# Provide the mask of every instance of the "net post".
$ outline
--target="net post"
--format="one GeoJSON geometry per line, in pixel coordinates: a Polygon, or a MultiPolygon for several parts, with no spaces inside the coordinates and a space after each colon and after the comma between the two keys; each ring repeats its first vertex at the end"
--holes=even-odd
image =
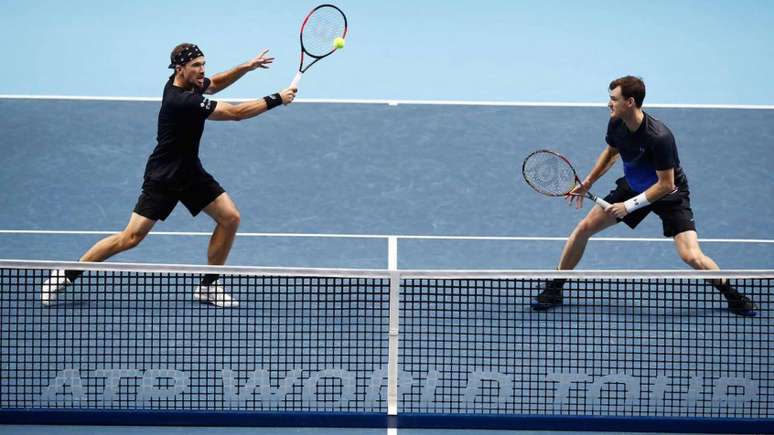
{"type": "Polygon", "coordinates": [[[388,379],[387,390],[387,411],[388,415],[393,416],[397,415],[398,389],[398,355],[399,349],[398,345],[399,327],[399,300],[401,279],[401,275],[397,268],[397,237],[391,235],[388,239],[388,268],[390,272],[389,318],[388,345],[388,360],[387,375],[388,379]]]}

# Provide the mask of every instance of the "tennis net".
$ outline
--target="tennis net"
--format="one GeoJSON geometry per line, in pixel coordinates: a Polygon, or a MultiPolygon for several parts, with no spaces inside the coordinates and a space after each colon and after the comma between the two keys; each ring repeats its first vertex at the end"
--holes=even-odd
{"type": "Polygon", "coordinates": [[[685,271],[634,272],[614,271],[444,271],[277,269],[105,263],[29,262],[0,260],[0,411],[16,412],[48,410],[241,412],[302,414],[307,413],[488,416],[493,417],[659,417],[769,420],[774,410],[774,324],[769,311],[774,271],[689,272],[685,271]],[[240,304],[239,308],[220,309],[194,302],[193,293],[204,273],[221,273],[220,282],[240,304]],[[708,280],[725,277],[760,306],[757,317],[739,317],[727,311],[725,300],[708,280]],[[85,269],[84,275],[60,295],[56,305],[41,305],[40,287],[52,269],[85,269]],[[547,278],[567,278],[564,304],[552,310],[536,313],[529,304],[547,278]]]}

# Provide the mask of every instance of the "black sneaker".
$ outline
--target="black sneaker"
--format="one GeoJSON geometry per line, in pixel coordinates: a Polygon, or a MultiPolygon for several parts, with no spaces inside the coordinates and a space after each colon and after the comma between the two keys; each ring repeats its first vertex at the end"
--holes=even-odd
{"type": "Polygon", "coordinates": [[[758,306],[748,297],[740,293],[728,283],[725,283],[717,287],[720,291],[727,301],[729,311],[737,315],[751,317],[757,315],[758,306]]]}
{"type": "Polygon", "coordinates": [[[541,293],[531,301],[532,310],[539,311],[547,310],[558,306],[563,303],[562,287],[565,281],[562,279],[556,279],[544,282],[541,293]]]}

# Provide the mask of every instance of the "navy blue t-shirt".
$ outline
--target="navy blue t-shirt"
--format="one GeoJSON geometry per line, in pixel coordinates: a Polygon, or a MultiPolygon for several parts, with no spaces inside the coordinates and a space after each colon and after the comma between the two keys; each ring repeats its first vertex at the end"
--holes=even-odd
{"type": "Polygon", "coordinates": [[[203,94],[212,81],[206,77],[202,87],[189,90],[173,85],[173,77],[165,85],[161,106],[158,117],[157,145],[147,161],[145,172],[145,180],[161,183],[170,187],[180,187],[206,173],[201,164],[198,154],[205,121],[215,109],[217,102],[209,100],[203,94]]]}
{"type": "Polygon", "coordinates": [[[645,116],[639,128],[634,132],[630,132],[623,120],[611,118],[608,125],[606,137],[606,143],[619,151],[624,167],[625,178],[631,189],[639,193],[643,192],[658,181],[656,170],[674,169],[675,185],[682,190],[687,189],[687,180],[680,166],[678,154],[673,134],[662,122],[643,112],[645,116]]]}

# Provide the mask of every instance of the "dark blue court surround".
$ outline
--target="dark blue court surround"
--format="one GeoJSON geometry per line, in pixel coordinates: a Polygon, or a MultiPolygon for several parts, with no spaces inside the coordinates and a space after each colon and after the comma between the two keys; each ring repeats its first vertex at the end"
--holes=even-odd
{"type": "Polygon", "coordinates": [[[496,430],[590,430],[602,432],[615,431],[625,432],[684,433],[723,433],[750,434],[771,433],[774,428],[774,424],[764,419],[699,419],[677,418],[621,418],[599,417],[490,416],[474,415],[405,415],[390,417],[383,414],[299,413],[242,413],[228,412],[220,413],[198,412],[74,411],[52,411],[2,410],[0,414],[0,424],[69,425],[182,426],[261,427],[314,427],[369,428],[380,427],[454,429],[474,428],[496,430]]]}

